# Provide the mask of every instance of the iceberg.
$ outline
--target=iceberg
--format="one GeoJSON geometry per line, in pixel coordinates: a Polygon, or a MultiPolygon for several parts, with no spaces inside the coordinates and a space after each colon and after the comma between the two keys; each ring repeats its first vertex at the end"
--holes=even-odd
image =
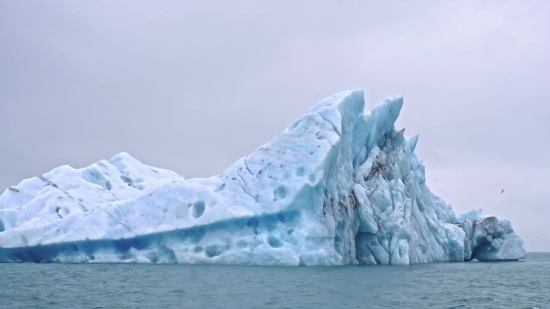
{"type": "Polygon", "coordinates": [[[185,179],[173,172],[148,166],[123,153],[81,169],[61,166],[39,177],[25,180],[18,185],[7,189],[0,197],[0,262],[59,262],[82,263],[119,262],[144,263],[192,263],[265,265],[409,264],[435,262],[517,260],[527,256],[523,241],[513,230],[510,222],[492,217],[482,218],[478,210],[457,217],[450,206],[430,191],[425,182],[424,166],[415,153],[418,135],[406,138],[403,130],[397,131],[394,126],[403,104],[402,96],[389,97],[370,111],[366,110],[363,92],[358,90],[339,93],[325,99],[308,110],[284,131],[249,155],[239,160],[218,175],[202,179],[185,179]]]}

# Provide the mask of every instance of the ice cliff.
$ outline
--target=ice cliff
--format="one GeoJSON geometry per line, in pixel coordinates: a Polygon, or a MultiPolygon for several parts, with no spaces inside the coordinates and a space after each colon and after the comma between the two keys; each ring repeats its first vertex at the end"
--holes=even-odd
{"type": "Polygon", "coordinates": [[[239,160],[219,175],[204,179],[185,179],[172,172],[143,165],[125,152],[82,169],[63,166],[7,189],[0,197],[0,262],[106,262],[195,263],[286,265],[397,264],[472,260],[517,260],[526,256],[522,239],[514,232],[509,221],[490,217],[482,218],[478,209],[457,217],[449,205],[433,194],[425,184],[424,166],[414,153],[419,136],[405,138],[404,130],[396,131],[394,125],[403,104],[402,97],[389,97],[371,111],[365,111],[362,90],[335,94],[311,108],[283,132],[248,156],[239,160]]]}

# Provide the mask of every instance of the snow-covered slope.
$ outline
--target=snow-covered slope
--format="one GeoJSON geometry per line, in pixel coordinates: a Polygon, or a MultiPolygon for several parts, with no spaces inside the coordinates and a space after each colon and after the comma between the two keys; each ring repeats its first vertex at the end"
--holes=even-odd
{"type": "Polygon", "coordinates": [[[404,130],[396,131],[394,125],[403,103],[402,97],[389,97],[371,111],[364,111],[363,91],[352,91],[333,95],[311,108],[287,129],[250,155],[239,160],[219,175],[210,178],[186,180],[172,172],[146,166],[124,153],[84,169],[75,169],[65,166],[7,189],[0,197],[0,262],[122,262],[311,265],[370,264],[407,264],[442,261],[487,260],[515,260],[526,257],[523,242],[513,231],[509,220],[499,221],[493,217],[482,219],[478,210],[458,218],[447,204],[431,192],[425,184],[424,168],[414,151],[419,136],[404,138],[404,130]]]}

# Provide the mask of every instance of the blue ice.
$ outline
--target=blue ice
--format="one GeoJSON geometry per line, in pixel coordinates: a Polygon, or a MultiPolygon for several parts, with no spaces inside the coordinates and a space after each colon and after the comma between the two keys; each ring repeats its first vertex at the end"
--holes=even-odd
{"type": "Polygon", "coordinates": [[[264,265],[412,264],[434,262],[478,260],[517,260],[525,257],[526,253],[522,239],[514,232],[509,221],[489,217],[483,218],[475,211],[457,217],[449,205],[430,191],[425,182],[424,166],[414,152],[419,136],[405,137],[404,130],[396,130],[394,124],[404,103],[400,96],[389,97],[371,110],[365,110],[363,91],[348,91],[330,96],[308,110],[283,132],[248,156],[240,159],[219,175],[203,179],[185,179],[173,172],[144,165],[124,152],[80,170],[64,165],[41,176],[25,180],[18,185],[7,189],[0,197],[0,262],[81,262],[196,263],[264,265]]]}

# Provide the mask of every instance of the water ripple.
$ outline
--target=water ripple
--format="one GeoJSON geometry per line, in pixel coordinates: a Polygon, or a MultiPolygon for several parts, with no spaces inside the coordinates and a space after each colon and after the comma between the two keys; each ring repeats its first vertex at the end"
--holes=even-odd
{"type": "Polygon", "coordinates": [[[530,254],[525,262],[489,263],[472,262],[466,263],[446,263],[408,266],[282,267],[261,267],[198,265],[56,264],[0,264],[0,307],[5,308],[510,308],[550,308],[550,254],[530,254]]]}

